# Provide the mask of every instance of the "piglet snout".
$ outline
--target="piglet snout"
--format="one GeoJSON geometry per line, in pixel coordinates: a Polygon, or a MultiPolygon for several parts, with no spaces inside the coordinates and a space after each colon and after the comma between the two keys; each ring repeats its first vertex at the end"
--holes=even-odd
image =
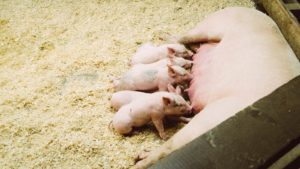
{"type": "Polygon", "coordinates": [[[189,50],[187,51],[189,56],[190,57],[191,57],[195,54],[191,51],[189,50]]]}
{"type": "Polygon", "coordinates": [[[193,111],[191,110],[193,110],[192,106],[188,105],[188,108],[186,112],[187,115],[191,115],[193,111]]]}

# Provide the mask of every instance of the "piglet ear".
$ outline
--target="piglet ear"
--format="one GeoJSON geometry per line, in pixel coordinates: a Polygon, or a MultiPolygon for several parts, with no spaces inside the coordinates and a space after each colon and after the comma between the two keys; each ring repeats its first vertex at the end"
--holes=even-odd
{"type": "Polygon", "coordinates": [[[168,73],[170,77],[175,77],[176,76],[176,72],[172,67],[171,65],[168,65],[168,73]]]}
{"type": "Polygon", "coordinates": [[[171,104],[171,99],[167,97],[162,97],[163,102],[164,106],[169,106],[167,105],[171,104]]]}
{"type": "Polygon", "coordinates": [[[176,87],[176,94],[181,95],[181,89],[179,85],[176,87]]]}
{"type": "Polygon", "coordinates": [[[172,84],[169,83],[167,87],[169,92],[174,93],[176,93],[176,91],[172,84]]]}
{"type": "Polygon", "coordinates": [[[171,58],[175,57],[175,50],[173,48],[167,47],[168,53],[168,57],[171,58]]]}

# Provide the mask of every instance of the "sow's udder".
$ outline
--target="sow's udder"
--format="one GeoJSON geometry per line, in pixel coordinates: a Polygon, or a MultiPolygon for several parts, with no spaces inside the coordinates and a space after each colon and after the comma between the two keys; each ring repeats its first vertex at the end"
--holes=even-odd
{"type": "Polygon", "coordinates": [[[211,96],[209,96],[210,94],[211,87],[213,86],[212,81],[209,77],[213,74],[211,67],[212,58],[211,56],[214,49],[217,45],[217,43],[205,43],[207,44],[202,44],[197,50],[195,55],[193,57],[193,63],[192,72],[193,78],[190,84],[190,87],[188,91],[188,94],[191,101],[194,112],[197,113],[207,104],[211,96]]]}

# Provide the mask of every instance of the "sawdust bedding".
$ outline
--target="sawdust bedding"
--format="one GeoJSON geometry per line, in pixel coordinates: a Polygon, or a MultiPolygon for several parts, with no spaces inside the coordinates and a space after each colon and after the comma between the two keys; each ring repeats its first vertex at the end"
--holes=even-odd
{"type": "MultiPolygon", "coordinates": [[[[130,137],[125,137],[112,132],[107,127],[114,114],[114,110],[110,108],[110,98],[113,92],[111,78],[119,76],[127,70],[130,58],[140,45],[147,42],[162,44],[164,40],[172,35],[179,35],[192,28],[208,14],[227,6],[243,6],[254,7],[253,3],[249,0],[147,0],[143,1],[133,0],[116,1],[110,0],[45,1],[33,0],[1,0],[0,5],[0,163],[0,168],[128,168],[134,164],[134,157],[144,149],[154,149],[163,143],[159,137],[154,127],[144,127],[130,137]]],[[[182,125],[177,125],[167,129],[168,136],[174,134],[182,125]]]]}

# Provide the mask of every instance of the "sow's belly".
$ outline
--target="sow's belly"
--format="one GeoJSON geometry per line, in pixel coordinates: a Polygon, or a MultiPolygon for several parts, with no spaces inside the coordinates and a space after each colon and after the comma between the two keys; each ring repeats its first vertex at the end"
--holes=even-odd
{"type": "Polygon", "coordinates": [[[215,64],[216,56],[214,56],[214,51],[218,44],[219,43],[205,43],[207,44],[202,44],[193,57],[194,64],[192,70],[193,77],[188,93],[195,113],[199,112],[206,105],[211,101],[220,97],[223,97],[225,94],[224,90],[219,87],[226,89],[226,87],[217,85],[218,74],[218,70],[223,69],[215,64]]]}

